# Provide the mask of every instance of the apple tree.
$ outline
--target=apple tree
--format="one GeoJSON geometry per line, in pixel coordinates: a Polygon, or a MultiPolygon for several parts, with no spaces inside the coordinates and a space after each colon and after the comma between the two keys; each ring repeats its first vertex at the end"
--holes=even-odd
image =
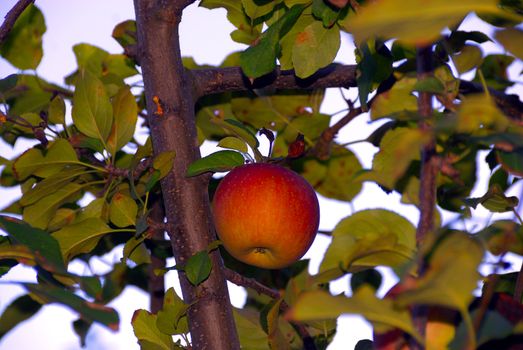
{"type": "Polygon", "coordinates": [[[519,198],[509,195],[523,175],[523,103],[514,91],[521,90],[521,78],[508,73],[509,67],[523,58],[522,2],[517,0],[366,0],[201,0],[199,6],[224,9],[235,28],[230,39],[246,45],[244,51],[231,53],[219,67],[200,66],[180,53],[179,26],[185,8],[195,0],[134,0],[136,18],[115,25],[113,36],[123,49],[115,54],[85,43],[73,47],[78,66],[59,86],[36,74],[47,26],[35,0],[19,0],[0,26],[0,55],[20,72],[0,78],[0,135],[6,145],[31,140],[26,151],[14,159],[1,158],[1,186],[20,186],[23,195],[3,210],[0,220],[0,270],[3,275],[19,263],[33,267],[37,275],[36,283],[21,283],[28,293],[11,302],[0,318],[0,337],[48,303],[60,303],[79,313],[73,327],[82,341],[94,321],[117,331],[120,319],[108,304],[131,284],[150,294],[150,310],[136,310],[132,322],[138,343],[146,349],[325,349],[336,334],[336,319],[342,314],[360,314],[374,326],[374,340],[361,340],[357,349],[440,349],[509,348],[521,343],[523,314],[523,272],[506,272],[506,254],[523,254],[523,223],[517,211],[519,198]],[[280,163],[304,177],[321,196],[347,202],[365,194],[362,184],[369,181],[420,209],[416,226],[396,212],[379,208],[356,212],[340,221],[330,234],[331,240],[317,274],[310,275],[306,259],[274,271],[246,265],[233,258],[216,238],[210,203],[222,174],[247,162],[280,163]],[[378,147],[370,168],[364,168],[349,146],[335,141],[338,132],[366,113],[381,125],[363,141],[378,147]],[[319,112],[326,88],[357,90],[357,100],[348,100],[344,118],[331,122],[333,116],[319,112]],[[68,268],[72,261],[89,266],[91,259],[119,249],[123,258],[107,274],[73,273],[68,268]],[[350,34],[355,43],[357,60],[352,66],[333,63],[342,42],[340,38],[350,34]],[[375,295],[381,280],[378,266],[391,267],[401,281],[382,298],[375,295]],[[226,280],[247,288],[248,298],[243,310],[231,307],[226,280]],[[490,171],[487,188],[481,197],[470,197],[477,182],[479,162],[486,162],[490,171]],[[494,33],[459,29],[467,15],[474,12],[494,33]],[[329,282],[350,274],[351,293],[331,295],[329,282]],[[183,295],[165,289],[164,274],[177,269],[183,295]],[[224,149],[201,159],[199,144],[216,141],[224,149]],[[474,220],[478,205],[492,213],[489,221],[474,220]],[[149,139],[140,143],[135,136],[136,125],[148,129],[149,139]],[[262,154],[258,147],[261,137],[271,140],[271,154],[262,154]],[[497,42],[499,53],[485,54],[484,45],[497,42]],[[488,268],[489,276],[477,273],[481,263],[488,268]],[[175,267],[164,264],[169,257],[175,257],[175,267]]]}

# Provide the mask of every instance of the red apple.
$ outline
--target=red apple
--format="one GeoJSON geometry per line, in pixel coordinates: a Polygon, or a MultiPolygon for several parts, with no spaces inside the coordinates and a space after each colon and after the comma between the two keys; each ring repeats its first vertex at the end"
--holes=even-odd
{"type": "Polygon", "coordinates": [[[269,269],[277,269],[285,267],[300,259],[312,244],[319,225],[319,206],[316,193],[306,180],[292,171],[278,165],[266,163],[257,163],[240,166],[229,172],[220,183],[214,196],[212,207],[217,233],[227,251],[237,259],[248,264],[269,269]]]}

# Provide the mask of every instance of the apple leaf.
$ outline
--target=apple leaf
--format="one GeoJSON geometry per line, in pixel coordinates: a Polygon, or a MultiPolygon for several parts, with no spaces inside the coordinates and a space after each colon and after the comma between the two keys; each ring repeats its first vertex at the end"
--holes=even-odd
{"type": "Polygon", "coordinates": [[[217,147],[225,148],[233,150],[236,150],[243,153],[247,153],[248,152],[248,148],[246,142],[236,137],[230,136],[229,136],[222,139],[218,142],[217,147]]]}
{"type": "Polygon", "coordinates": [[[123,86],[113,98],[112,101],[114,121],[112,127],[107,143],[109,152],[113,155],[130,141],[133,137],[137,120],[138,108],[136,101],[128,86],[123,86]]]}
{"type": "Polygon", "coordinates": [[[54,124],[65,124],[65,117],[66,109],[65,102],[61,95],[57,95],[57,96],[53,98],[53,99],[49,105],[48,112],[48,121],[54,124]]]}
{"type": "Polygon", "coordinates": [[[37,284],[23,283],[22,285],[31,293],[48,303],[52,303],[56,302],[65,305],[78,312],[82,315],[82,318],[88,321],[100,323],[114,331],[119,330],[119,319],[118,314],[114,309],[100,304],[96,304],[83,299],[72,292],[61,288],[48,285],[41,285],[37,284]]]}
{"type": "Polygon", "coordinates": [[[93,250],[101,238],[113,231],[101,218],[88,218],[80,222],[65,227],[60,230],[53,233],[52,236],[59,242],[61,251],[63,256],[66,261],[70,261],[72,257],[82,253],[87,253],[93,250]]]}
{"type": "Polygon", "coordinates": [[[138,206],[134,200],[130,197],[122,193],[118,192],[112,198],[111,202],[109,206],[109,217],[112,223],[119,227],[125,227],[135,225],[136,221],[136,217],[138,212],[138,206]]]}
{"type": "Polygon", "coordinates": [[[76,88],[74,93],[72,115],[73,121],[78,130],[87,136],[97,139],[105,143],[111,132],[113,121],[113,109],[104,85],[99,79],[87,70],[82,70],[79,75],[76,82],[76,88]]]}
{"type": "Polygon", "coordinates": [[[154,157],[153,164],[153,168],[159,171],[159,179],[160,179],[166,176],[171,170],[174,164],[175,152],[176,151],[166,151],[160,153],[154,157]]]}
{"type": "Polygon", "coordinates": [[[123,253],[122,262],[126,263],[128,259],[132,261],[138,265],[143,264],[147,264],[151,263],[151,257],[148,250],[145,246],[144,241],[147,237],[147,235],[142,235],[138,237],[134,236],[127,241],[124,246],[123,253]]]}
{"type": "Polygon", "coordinates": [[[381,209],[360,211],[340,221],[332,233],[332,241],[327,250],[320,266],[320,274],[315,277],[315,281],[329,280],[343,275],[345,271],[357,270],[363,267],[372,267],[382,265],[397,267],[407,263],[414,255],[416,249],[415,228],[408,220],[393,212],[381,209]]]}
{"type": "Polygon", "coordinates": [[[157,316],[143,309],[139,309],[134,312],[131,323],[133,327],[134,333],[138,340],[138,342],[143,349],[168,350],[182,349],[174,343],[171,335],[166,334],[160,331],[157,326],[157,316]]]}
{"type": "Polygon", "coordinates": [[[184,269],[186,276],[190,283],[196,286],[200,284],[206,280],[209,276],[211,272],[212,268],[212,263],[207,251],[201,251],[190,257],[185,264],[184,269]]]}
{"type": "Polygon", "coordinates": [[[164,297],[163,308],[158,312],[156,322],[156,327],[163,333],[171,335],[189,333],[187,316],[187,312],[189,305],[185,304],[181,298],[176,294],[175,290],[171,286],[166,292],[164,297]]]}
{"type": "Polygon", "coordinates": [[[258,315],[253,309],[239,309],[233,308],[233,314],[238,334],[242,348],[256,350],[271,350],[268,343],[267,335],[261,327],[258,315]]]}
{"type": "Polygon", "coordinates": [[[506,196],[501,188],[498,184],[494,184],[487,192],[485,195],[479,198],[468,198],[464,199],[465,204],[475,209],[479,203],[480,204],[487,209],[492,212],[499,213],[516,210],[515,209],[519,203],[518,198],[514,196],[508,197],[506,196]]]}
{"type": "Polygon", "coordinates": [[[244,160],[243,156],[239,153],[234,151],[224,150],[226,151],[219,151],[197,160],[189,165],[186,176],[190,177],[199,175],[208,172],[223,172],[231,170],[235,167],[239,166],[244,164],[244,160]]]}
{"type": "Polygon", "coordinates": [[[30,318],[35,314],[41,309],[42,305],[26,294],[19,297],[9,304],[5,309],[0,317],[0,339],[8,332],[14,328],[19,324],[24,321],[30,318]]]}
{"type": "Polygon", "coordinates": [[[486,243],[486,247],[492,254],[497,255],[503,254],[507,252],[511,252],[516,254],[523,255],[523,230],[521,226],[512,220],[499,220],[478,232],[477,233],[478,238],[486,243]]]}
{"type": "Polygon", "coordinates": [[[351,21],[347,21],[346,30],[354,35],[355,39],[358,44],[372,38],[379,37],[386,39],[397,38],[406,43],[418,45],[425,45],[434,41],[440,36],[440,32],[446,27],[451,27],[462,20],[468,13],[473,12],[488,14],[497,14],[503,16],[503,12],[498,6],[498,0],[466,0],[451,2],[444,0],[425,1],[421,0],[384,0],[377,2],[366,2],[359,10],[357,14],[351,21]]]}
{"type": "Polygon", "coordinates": [[[482,59],[482,53],[481,49],[477,46],[467,45],[462,48],[460,52],[452,57],[454,63],[458,72],[458,73],[462,74],[467,72],[481,65],[482,59]]]}
{"type": "Polygon", "coordinates": [[[287,319],[295,321],[305,322],[317,320],[334,319],[343,314],[357,314],[362,316],[372,323],[383,326],[384,325],[400,329],[409,334],[422,343],[423,342],[414,325],[411,318],[410,313],[407,308],[398,308],[391,299],[378,299],[374,293],[374,289],[369,286],[363,286],[354,292],[353,296],[348,298],[343,295],[333,296],[324,291],[311,291],[303,293],[294,306],[289,311],[286,315],[287,319]]]}
{"type": "Polygon", "coordinates": [[[0,47],[0,54],[14,66],[21,70],[30,69],[36,69],[41,61],[43,55],[42,40],[43,35],[47,29],[44,17],[41,11],[31,3],[22,13],[15,23],[0,47]]]}
{"type": "Polygon", "coordinates": [[[297,77],[302,78],[306,78],[314,74],[317,70],[326,66],[333,61],[337,53],[341,43],[339,28],[335,26],[326,29],[320,21],[314,21],[296,36],[295,42],[292,53],[292,61],[297,77]]]}
{"type": "Polygon", "coordinates": [[[496,32],[495,37],[505,48],[515,56],[521,60],[523,60],[523,49],[520,43],[523,42],[523,30],[516,28],[506,28],[496,32]]]}
{"type": "Polygon", "coordinates": [[[478,94],[474,95],[469,95],[462,99],[458,112],[458,119],[456,127],[456,131],[462,133],[467,133],[483,135],[487,131],[505,132],[510,123],[508,119],[497,107],[494,101],[488,96],[484,94],[478,94]]]}

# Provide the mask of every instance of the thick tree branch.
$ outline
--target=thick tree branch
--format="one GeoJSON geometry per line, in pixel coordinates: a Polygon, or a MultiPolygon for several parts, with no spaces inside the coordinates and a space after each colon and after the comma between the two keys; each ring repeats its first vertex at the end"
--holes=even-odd
{"type": "MultiPolygon", "coordinates": [[[[225,268],[224,273],[227,279],[231,282],[239,286],[250,288],[261,294],[266,295],[273,299],[278,299],[282,297],[281,293],[260,283],[254,279],[246,277],[232,270],[225,268]]],[[[302,324],[296,322],[292,322],[303,341],[305,350],[315,350],[316,348],[315,344],[306,327],[302,324]]],[[[289,305],[283,300],[280,305],[280,311],[284,313],[290,309],[289,305]]]]}
{"type": "MultiPolygon", "coordinates": [[[[156,269],[161,269],[165,267],[165,259],[159,257],[154,254],[154,247],[151,256],[151,263],[148,268],[148,276],[149,282],[148,284],[150,300],[150,312],[155,313],[162,309],[165,292],[165,284],[164,275],[158,276],[155,272],[156,269]]],[[[156,198],[151,210],[150,219],[156,222],[163,222],[165,214],[160,198],[156,198]]],[[[151,228],[151,238],[154,240],[164,240],[164,229],[153,227],[155,228],[151,228]]]]}
{"type": "Polygon", "coordinates": [[[0,46],[6,38],[16,22],[16,21],[27,7],[36,0],[19,0],[13,7],[6,15],[4,21],[0,27],[0,46]]]}
{"type": "MultiPolygon", "coordinates": [[[[201,179],[186,177],[187,166],[200,157],[195,121],[194,108],[195,98],[187,87],[192,85],[192,81],[183,66],[181,56],[178,30],[181,19],[181,11],[189,1],[134,0],[137,26],[138,54],[142,69],[152,142],[155,154],[167,151],[176,151],[176,156],[172,170],[161,182],[162,193],[167,221],[173,228],[169,233],[172,249],[177,263],[182,265],[197,252],[207,249],[208,245],[215,239],[207,188],[201,179]]],[[[221,258],[218,252],[210,253],[213,269],[208,279],[196,287],[190,284],[183,272],[179,273],[184,301],[192,306],[188,310],[189,329],[191,333],[192,347],[196,349],[231,350],[239,349],[239,342],[234,321],[221,258]]]]}
{"type": "MultiPolygon", "coordinates": [[[[494,89],[489,88],[489,93],[493,98],[497,105],[506,115],[512,119],[517,122],[523,122],[523,103],[520,99],[518,95],[509,95],[494,89]]],[[[478,83],[467,81],[462,80],[460,83],[460,93],[465,94],[482,93],[484,90],[482,85],[478,83]]]]}
{"type": "Polygon", "coordinates": [[[251,83],[247,77],[243,75],[240,67],[234,67],[190,70],[194,79],[196,94],[197,98],[210,94],[237,91],[242,91],[263,88],[286,89],[319,89],[331,87],[343,87],[347,88],[356,86],[356,65],[346,65],[332,64],[322,69],[308,79],[300,79],[296,77],[293,70],[289,70],[283,71],[278,69],[273,73],[256,79],[251,83]]]}

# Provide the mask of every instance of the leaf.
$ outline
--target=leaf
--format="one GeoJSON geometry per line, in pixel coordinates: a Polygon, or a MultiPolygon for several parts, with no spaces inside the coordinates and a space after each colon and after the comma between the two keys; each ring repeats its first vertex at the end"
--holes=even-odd
{"type": "Polygon", "coordinates": [[[523,230],[520,225],[511,220],[499,220],[476,233],[479,239],[486,243],[486,247],[492,254],[497,255],[503,254],[507,252],[511,252],[516,254],[523,255],[523,230]]]}
{"type": "Polygon", "coordinates": [[[96,46],[84,43],[74,45],[73,49],[76,59],[79,71],[84,70],[90,73],[96,77],[101,77],[103,73],[103,69],[102,64],[104,60],[109,54],[107,51],[100,48],[96,46]]]}
{"type": "Polygon", "coordinates": [[[253,20],[266,15],[273,11],[274,7],[282,0],[275,1],[271,0],[241,0],[242,5],[244,10],[247,15],[253,20]]]}
{"type": "Polygon", "coordinates": [[[153,164],[153,168],[159,171],[159,179],[160,179],[166,176],[171,170],[174,164],[174,159],[176,154],[175,151],[165,151],[158,154],[154,157],[153,164]]]}
{"type": "Polygon", "coordinates": [[[485,195],[479,198],[468,198],[464,199],[465,204],[475,209],[479,203],[488,210],[492,212],[499,213],[510,211],[514,211],[518,205],[519,201],[517,197],[513,196],[509,197],[505,196],[504,192],[499,185],[495,184],[489,189],[485,195]]]}
{"type": "Polygon", "coordinates": [[[107,145],[110,152],[113,155],[130,141],[133,137],[137,120],[138,108],[135,99],[128,86],[123,86],[113,98],[112,103],[113,115],[114,119],[111,132],[107,141],[107,145]]]}
{"type": "Polygon", "coordinates": [[[403,113],[408,111],[413,112],[417,112],[417,99],[412,93],[413,90],[417,82],[415,78],[403,78],[395,83],[391,89],[383,93],[377,95],[372,105],[371,114],[371,120],[375,120],[403,113]]]}
{"type": "Polygon", "coordinates": [[[88,136],[99,140],[105,143],[111,132],[113,120],[113,108],[109,99],[103,83],[87,70],[82,70],[76,82],[76,88],[74,93],[72,115],[74,124],[79,131],[88,136]]]}
{"type": "Polygon", "coordinates": [[[81,193],[82,185],[75,183],[68,183],[62,187],[55,190],[55,191],[32,204],[23,208],[23,216],[24,220],[36,228],[47,229],[48,225],[50,221],[56,213],[57,209],[65,203],[79,199],[81,193]]]}
{"type": "Polygon", "coordinates": [[[240,341],[242,348],[253,350],[271,350],[268,343],[267,335],[263,330],[260,324],[258,315],[254,310],[244,309],[239,309],[233,308],[233,314],[240,341]]]}
{"type": "Polygon", "coordinates": [[[56,95],[58,96],[54,97],[49,105],[48,112],[48,119],[51,123],[56,124],[65,124],[65,118],[66,108],[64,100],[61,95],[56,95]]]}
{"type": "Polygon", "coordinates": [[[515,175],[519,176],[523,176],[523,148],[517,148],[511,152],[507,152],[499,150],[496,150],[496,155],[498,160],[503,168],[508,172],[515,175]]]}
{"type": "Polygon", "coordinates": [[[523,42],[523,30],[516,28],[505,28],[505,29],[497,31],[495,35],[496,40],[500,42],[504,47],[508,51],[521,60],[523,60],[523,49],[521,46],[521,42],[523,42]]]}
{"type": "Polygon", "coordinates": [[[451,27],[462,20],[469,12],[504,15],[502,11],[498,8],[496,0],[467,0],[452,2],[444,0],[434,0],[429,2],[421,0],[408,0],[404,1],[392,0],[383,0],[378,2],[366,2],[359,10],[356,16],[347,22],[346,29],[353,34],[357,43],[361,43],[371,38],[380,37],[386,39],[397,38],[406,43],[422,46],[433,42],[440,36],[440,32],[446,27],[451,27]]]}
{"type": "Polygon", "coordinates": [[[222,139],[218,142],[217,147],[225,148],[240,151],[238,152],[246,153],[248,152],[248,148],[245,142],[237,137],[229,136],[222,139]]]}
{"type": "Polygon", "coordinates": [[[486,130],[504,132],[509,124],[509,120],[497,107],[495,103],[490,97],[483,94],[478,94],[474,95],[469,95],[465,97],[459,107],[458,114],[458,119],[456,127],[457,132],[483,135],[486,130]]]}
{"type": "Polygon", "coordinates": [[[301,5],[295,5],[290,9],[276,22],[272,25],[263,33],[259,42],[245,50],[240,57],[240,63],[243,73],[250,78],[257,78],[269,73],[276,68],[276,61],[279,51],[279,41],[289,30],[298,19],[305,6],[301,5]]]}
{"type": "Polygon", "coordinates": [[[181,298],[176,293],[172,287],[166,291],[162,309],[157,313],[156,326],[162,333],[172,335],[189,333],[187,316],[187,312],[189,305],[185,304],[181,298]]]}
{"type": "Polygon", "coordinates": [[[67,271],[60,251],[60,247],[58,242],[53,237],[43,230],[29,226],[28,224],[20,220],[5,216],[0,216],[0,224],[3,230],[18,243],[29,248],[31,252],[35,254],[35,261],[46,270],[60,272],[67,271]]]}
{"type": "Polygon", "coordinates": [[[197,160],[189,165],[186,176],[190,177],[202,174],[206,172],[221,172],[228,171],[236,167],[244,164],[244,160],[243,156],[239,153],[234,151],[227,151],[219,151],[197,160]]]}
{"type": "Polygon", "coordinates": [[[332,234],[332,240],[326,252],[320,267],[320,274],[314,279],[323,280],[322,273],[327,277],[334,275],[341,275],[345,271],[363,267],[371,267],[383,265],[397,267],[410,261],[414,255],[416,249],[415,228],[408,220],[393,212],[381,209],[360,211],[344,219],[337,224],[332,234]]]}
{"type": "Polygon", "coordinates": [[[390,130],[386,133],[380,143],[380,150],[374,157],[371,171],[358,177],[361,180],[372,180],[390,189],[394,188],[398,180],[403,177],[412,161],[419,160],[421,147],[427,142],[429,135],[421,130],[402,127],[390,130]]]}
{"type": "Polygon", "coordinates": [[[326,28],[319,22],[316,21],[305,28],[305,30],[297,35],[293,49],[292,56],[292,60],[296,74],[300,78],[306,78],[314,74],[317,70],[326,66],[333,61],[337,53],[341,43],[339,29],[335,26],[331,28],[326,28]]]}
{"type": "Polygon", "coordinates": [[[473,292],[476,288],[479,276],[477,269],[482,260],[484,252],[480,242],[460,231],[451,231],[443,236],[436,244],[433,250],[428,257],[427,269],[423,275],[414,281],[412,289],[404,291],[395,297],[396,303],[400,306],[405,306],[415,304],[443,306],[460,311],[465,318],[467,309],[474,297],[473,292]]]}
{"type": "Polygon", "coordinates": [[[148,344],[152,344],[154,349],[171,350],[174,348],[174,343],[172,338],[170,335],[162,333],[156,326],[157,320],[157,316],[152,314],[145,310],[136,310],[133,315],[132,322],[134,333],[141,345],[148,344]]]}
{"type": "Polygon", "coordinates": [[[64,139],[58,139],[49,145],[46,153],[44,154],[38,148],[32,148],[25,152],[19,157],[15,161],[13,164],[13,171],[16,178],[20,181],[25,180],[28,176],[33,175],[45,178],[57,173],[64,169],[65,166],[72,164],[77,163],[78,159],[75,151],[69,142],[64,139]]]}
{"type": "Polygon", "coordinates": [[[280,325],[280,316],[279,314],[281,302],[284,300],[280,298],[278,299],[272,300],[269,304],[265,306],[260,315],[260,319],[262,327],[268,336],[268,342],[271,349],[275,349],[282,350],[290,349],[291,347],[288,341],[285,337],[282,331],[282,327],[280,325]]]}
{"type": "Polygon", "coordinates": [[[97,322],[116,332],[119,328],[119,319],[118,314],[113,308],[87,301],[67,290],[49,285],[41,285],[37,284],[23,283],[23,286],[30,292],[49,303],[56,302],[67,306],[81,314],[83,319],[88,321],[97,322]]]}
{"type": "Polygon", "coordinates": [[[30,296],[26,294],[19,297],[9,304],[5,309],[0,317],[0,339],[7,333],[14,328],[19,324],[35,315],[40,309],[42,305],[34,300],[30,296]]]}
{"type": "Polygon", "coordinates": [[[134,236],[127,241],[124,246],[123,253],[122,262],[126,263],[128,259],[132,261],[137,265],[144,264],[151,264],[151,257],[148,250],[143,242],[148,237],[145,235],[143,235],[139,237],[134,236]]]}
{"type": "Polygon", "coordinates": [[[44,17],[41,11],[31,3],[22,13],[15,23],[0,47],[0,54],[15,67],[22,70],[29,69],[36,69],[41,61],[43,55],[42,38],[46,30],[46,26],[44,17]]]}
{"type": "Polygon", "coordinates": [[[112,198],[111,202],[109,206],[109,217],[112,223],[119,227],[124,227],[131,226],[135,225],[136,221],[136,217],[138,212],[138,206],[134,200],[130,197],[122,193],[118,192],[112,198]]]}
{"type": "Polygon", "coordinates": [[[323,0],[312,0],[312,12],[315,17],[322,20],[323,26],[329,28],[333,26],[338,18],[340,14],[339,8],[343,7],[347,4],[348,0],[346,1],[342,0],[342,1],[328,1],[333,5],[337,7],[337,8],[330,6],[323,0]],[[342,5],[343,1],[344,3],[346,4],[342,5]],[[334,3],[337,2],[337,4],[334,3]]]}
{"type": "Polygon", "coordinates": [[[112,232],[113,230],[107,226],[103,220],[99,218],[88,218],[73,225],[67,226],[51,234],[59,242],[62,255],[66,261],[70,261],[73,257],[82,253],[88,253],[94,249],[100,239],[104,236],[112,232]]]}
{"type": "Polygon", "coordinates": [[[452,56],[453,61],[459,74],[465,73],[477,67],[481,64],[483,57],[481,49],[477,46],[467,45],[456,55],[452,56]]]}
{"type": "Polygon", "coordinates": [[[362,286],[349,298],[342,295],[338,296],[333,296],[323,291],[312,291],[303,293],[296,303],[285,316],[289,320],[305,322],[315,320],[334,319],[343,314],[356,314],[362,316],[373,324],[384,325],[400,329],[409,334],[422,343],[421,337],[416,330],[407,308],[399,308],[395,306],[393,301],[389,299],[378,299],[374,294],[374,290],[368,286],[362,286]]]}
{"type": "Polygon", "coordinates": [[[212,263],[208,254],[207,251],[201,251],[190,257],[185,264],[184,269],[186,276],[190,283],[196,286],[200,284],[206,280],[209,276],[211,272],[212,268],[212,263]]]}
{"type": "Polygon", "coordinates": [[[351,201],[360,191],[362,186],[360,181],[355,179],[355,175],[361,170],[361,164],[355,155],[347,149],[341,148],[336,148],[333,153],[330,159],[324,162],[319,161],[315,159],[306,160],[303,166],[302,176],[313,186],[318,193],[329,198],[346,201],[351,201]]]}
{"type": "Polygon", "coordinates": [[[116,25],[112,33],[112,37],[124,48],[130,45],[134,45],[137,43],[136,36],[136,20],[126,20],[116,25]]]}

